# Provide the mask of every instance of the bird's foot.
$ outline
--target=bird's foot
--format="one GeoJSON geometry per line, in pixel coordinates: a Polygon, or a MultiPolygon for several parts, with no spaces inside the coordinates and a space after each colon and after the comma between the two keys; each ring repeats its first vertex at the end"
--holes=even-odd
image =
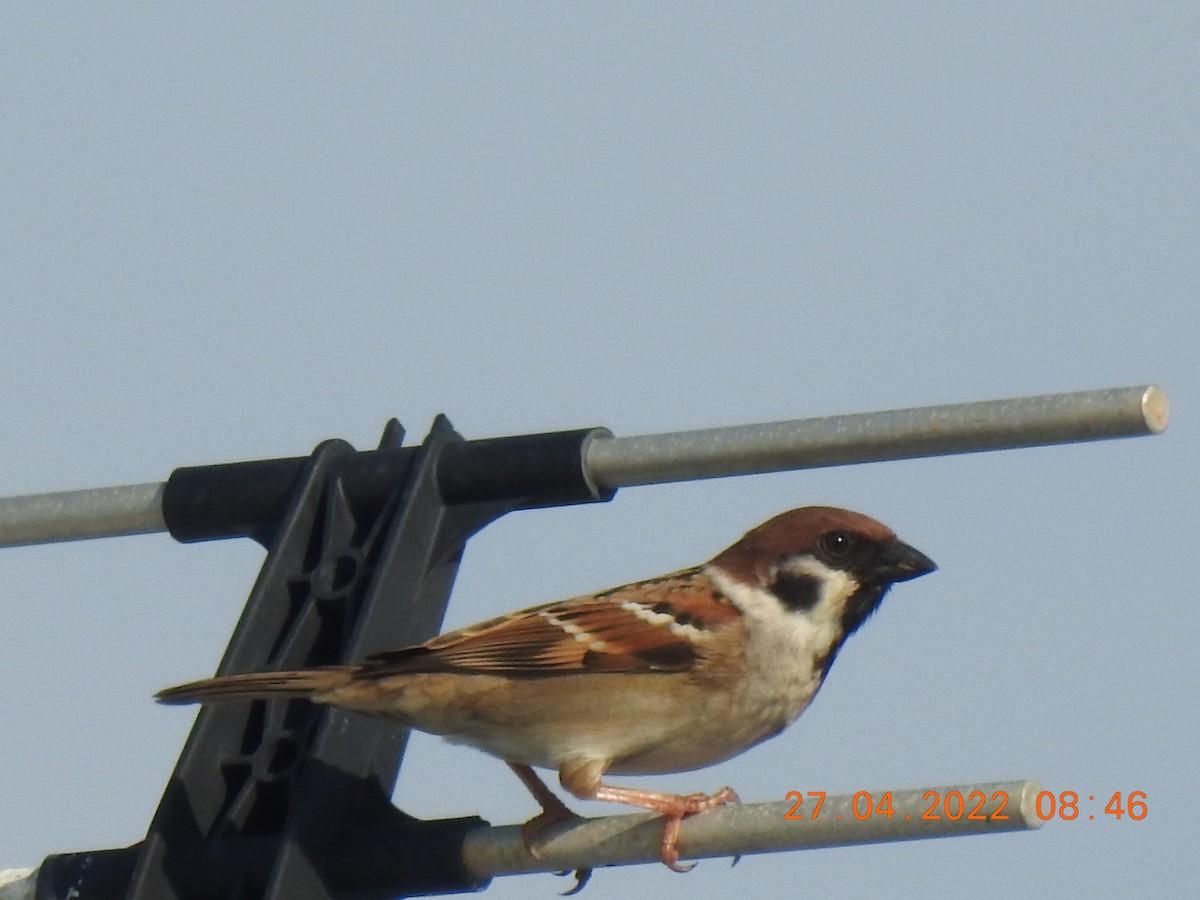
{"type": "Polygon", "coordinates": [[[688,795],[677,795],[637,789],[618,788],[602,785],[597,792],[596,799],[616,801],[649,809],[662,813],[665,818],[660,843],[660,860],[669,868],[677,872],[688,872],[696,865],[679,863],[678,838],[682,821],[688,817],[723,805],[740,802],[738,795],[731,788],[727,787],[711,795],[700,793],[688,795]]]}

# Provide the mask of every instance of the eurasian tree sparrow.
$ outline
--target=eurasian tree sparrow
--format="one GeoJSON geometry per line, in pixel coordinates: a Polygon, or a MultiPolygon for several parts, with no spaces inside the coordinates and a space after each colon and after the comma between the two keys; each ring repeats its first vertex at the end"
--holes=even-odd
{"type": "Polygon", "coordinates": [[[612,786],[602,780],[606,774],[639,775],[693,770],[725,760],[780,732],[810,705],[844,642],[877,608],[890,585],[934,571],[934,563],[875,519],[829,506],[789,510],[758,526],[706,564],[616,588],[520,611],[438,636],[420,645],[379,654],[360,664],[287,672],[255,673],[213,678],[166,689],[156,696],[165,704],[299,697],[389,719],[475,747],[507,762],[544,808],[525,830],[530,848],[542,827],[571,814],[530,768],[556,769],[562,786],[579,798],[623,802],[665,815],[660,857],[667,866],[682,872],[676,844],[682,818],[738,799],[732,790],[685,796],[612,786]]]}

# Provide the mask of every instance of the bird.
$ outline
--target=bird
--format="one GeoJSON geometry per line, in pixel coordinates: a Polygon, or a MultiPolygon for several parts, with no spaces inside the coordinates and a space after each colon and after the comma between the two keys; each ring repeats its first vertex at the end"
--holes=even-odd
{"type": "MultiPolygon", "coordinates": [[[[167,688],[155,696],[164,704],[301,698],[383,718],[479,749],[507,763],[543,809],[523,827],[527,847],[536,857],[537,840],[550,825],[575,816],[533,769],[556,770],[561,785],[576,798],[616,802],[656,811],[664,817],[659,857],[667,867],[680,872],[678,837],[683,818],[739,800],[733,789],[683,795],[612,785],[606,776],[665,774],[700,769],[728,759],[781,732],[811,704],[845,642],[877,609],[891,585],[935,571],[935,563],[878,521],[860,513],[825,505],[785,511],[752,529],[705,564],[601,591],[528,608],[443,634],[421,644],[376,654],[357,664],[215,677],[167,688]]],[[[581,869],[577,891],[589,875],[581,869]]]]}

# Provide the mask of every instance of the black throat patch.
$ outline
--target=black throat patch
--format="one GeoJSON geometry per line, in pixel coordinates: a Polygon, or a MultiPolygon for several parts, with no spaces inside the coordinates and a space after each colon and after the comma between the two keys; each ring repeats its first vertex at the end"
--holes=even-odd
{"type": "Polygon", "coordinates": [[[852,596],[847,603],[842,616],[843,640],[853,634],[879,606],[887,590],[887,585],[868,584],[860,587],[852,596]]]}

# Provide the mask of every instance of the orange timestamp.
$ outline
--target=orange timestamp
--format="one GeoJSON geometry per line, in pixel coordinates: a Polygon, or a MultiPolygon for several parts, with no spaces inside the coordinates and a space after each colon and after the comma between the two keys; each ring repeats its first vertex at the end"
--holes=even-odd
{"type": "MultiPolygon", "coordinates": [[[[947,791],[944,796],[938,791],[931,790],[924,793],[923,800],[929,804],[920,818],[926,820],[937,820],[943,818],[954,820],[964,819],[968,821],[994,821],[1007,820],[1010,816],[1005,812],[1009,799],[1007,792],[1000,790],[993,792],[990,799],[999,803],[994,809],[984,813],[984,806],[988,803],[989,797],[982,791],[970,791],[966,796],[958,790],[947,791]]],[[[858,791],[853,796],[851,808],[855,820],[864,821],[876,816],[881,816],[891,819],[895,814],[892,791],[886,791],[877,798],[867,791],[858,791]]],[[[792,820],[817,819],[826,797],[826,792],[810,791],[805,793],[789,791],[785,799],[793,804],[783,818],[792,820]],[[810,815],[805,815],[803,809],[805,797],[815,800],[810,815]]]]}
{"type": "MultiPolygon", "coordinates": [[[[949,790],[944,794],[930,789],[921,796],[927,806],[919,818],[925,820],[1003,821],[1009,819],[1007,808],[1010,798],[1005,790],[994,791],[989,798],[985,792],[949,790]],[[990,800],[994,808],[984,811],[990,800]]],[[[1063,791],[1056,795],[1050,791],[1041,791],[1036,797],[1034,811],[1039,819],[1046,821],[1057,818],[1068,822],[1081,817],[1081,796],[1075,791],[1063,791]]],[[[1123,792],[1115,791],[1101,812],[1119,821],[1125,816],[1134,821],[1144,820],[1148,814],[1147,795],[1142,791],[1123,792]]],[[[866,791],[859,791],[853,795],[851,809],[854,819],[862,822],[877,815],[891,819],[896,814],[891,790],[877,797],[866,791]]],[[[827,794],[821,791],[789,791],[784,798],[793,804],[783,817],[790,820],[818,819],[827,794]],[[813,801],[810,814],[805,814],[805,799],[813,801]]],[[[1088,820],[1095,820],[1095,813],[1085,815],[1088,820]]],[[[1095,802],[1095,795],[1087,795],[1087,801],[1095,802]]]]}
{"type": "MultiPolygon", "coordinates": [[[[1094,821],[1096,813],[1081,813],[1081,806],[1085,802],[1076,791],[1061,791],[1057,796],[1052,791],[1042,791],[1037,795],[1035,803],[1035,812],[1039,819],[1046,821],[1056,818],[1066,821],[1072,821],[1083,818],[1094,821]]],[[[1126,816],[1133,821],[1143,821],[1148,815],[1147,794],[1142,791],[1132,791],[1124,794],[1119,790],[1111,795],[1102,811],[1103,815],[1110,816],[1119,821],[1126,816]]],[[[1087,795],[1086,802],[1096,802],[1096,795],[1087,795]]]]}

